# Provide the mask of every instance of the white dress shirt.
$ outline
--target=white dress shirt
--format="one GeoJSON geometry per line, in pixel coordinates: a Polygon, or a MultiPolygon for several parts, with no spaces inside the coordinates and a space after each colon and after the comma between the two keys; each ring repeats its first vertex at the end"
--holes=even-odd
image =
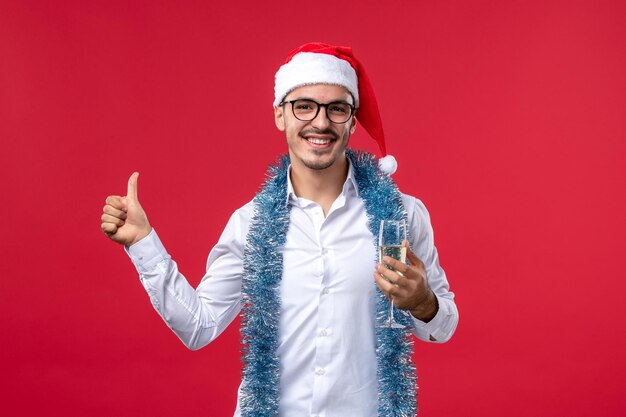
{"type": "MultiPolygon", "coordinates": [[[[278,355],[280,359],[280,416],[359,417],[372,417],[377,415],[377,387],[375,343],[375,297],[374,266],[377,259],[372,235],[367,225],[366,213],[350,168],[343,189],[325,217],[322,209],[317,203],[296,196],[289,180],[288,199],[292,206],[289,227],[283,252],[284,270],[280,288],[281,302],[278,355]]],[[[146,237],[127,249],[154,307],[167,324],[189,349],[198,349],[213,341],[232,321],[240,311],[244,245],[253,210],[252,201],[236,211],[231,217],[218,242],[209,255],[205,275],[196,290],[190,286],[166,251],[154,230],[146,237]]],[[[418,339],[429,341],[431,336],[438,342],[445,342],[452,336],[458,321],[458,313],[444,272],[439,264],[428,213],[422,203],[413,197],[402,194],[402,200],[407,211],[412,250],[425,264],[429,284],[437,297],[440,309],[428,324],[414,318],[412,331],[418,339]]],[[[234,416],[240,416],[239,405],[234,416]]]]}

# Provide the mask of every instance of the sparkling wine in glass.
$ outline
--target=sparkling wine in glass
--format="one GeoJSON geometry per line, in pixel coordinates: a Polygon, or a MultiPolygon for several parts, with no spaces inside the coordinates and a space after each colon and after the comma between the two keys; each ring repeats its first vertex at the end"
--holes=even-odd
{"type": "MultiPolygon", "coordinates": [[[[383,256],[388,256],[404,263],[406,262],[406,247],[402,245],[407,236],[406,223],[404,220],[382,220],[379,233],[379,262],[389,269],[394,270],[391,266],[383,263],[383,256]]],[[[394,309],[393,300],[390,300],[387,320],[378,326],[389,328],[403,328],[406,327],[395,321],[393,313],[394,309]]]]}

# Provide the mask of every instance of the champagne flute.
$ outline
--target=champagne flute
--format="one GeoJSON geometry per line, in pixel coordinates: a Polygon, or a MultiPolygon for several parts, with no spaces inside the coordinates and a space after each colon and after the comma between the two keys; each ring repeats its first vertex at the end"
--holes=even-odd
{"type": "MultiPolygon", "coordinates": [[[[394,270],[391,266],[383,263],[383,256],[388,256],[404,263],[406,262],[406,248],[403,243],[407,235],[407,228],[405,220],[382,220],[380,225],[379,238],[379,262],[389,269],[394,270]]],[[[389,308],[387,320],[379,325],[379,327],[390,328],[404,328],[405,326],[395,321],[393,313],[394,307],[393,300],[389,299],[389,308]]]]}

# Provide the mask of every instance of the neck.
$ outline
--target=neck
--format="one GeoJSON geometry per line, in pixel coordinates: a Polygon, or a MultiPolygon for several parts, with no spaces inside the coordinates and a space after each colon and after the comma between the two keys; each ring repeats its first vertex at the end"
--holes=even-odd
{"type": "Polygon", "coordinates": [[[295,194],[299,197],[307,199],[318,203],[322,208],[326,216],[332,204],[342,191],[349,169],[347,158],[344,156],[340,158],[332,165],[326,169],[316,170],[308,168],[295,158],[293,158],[291,163],[290,178],[295,194]]]}

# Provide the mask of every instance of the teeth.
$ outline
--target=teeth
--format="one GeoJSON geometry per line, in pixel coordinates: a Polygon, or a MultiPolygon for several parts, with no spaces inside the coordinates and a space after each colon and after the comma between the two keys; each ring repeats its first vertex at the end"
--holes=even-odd
{"type": "Polygon", "coordinates": [[[327,144],[331,141],[327,139],[308,138],[307,139],[308,141],[314,144],[322,145],[327,144]]]}

